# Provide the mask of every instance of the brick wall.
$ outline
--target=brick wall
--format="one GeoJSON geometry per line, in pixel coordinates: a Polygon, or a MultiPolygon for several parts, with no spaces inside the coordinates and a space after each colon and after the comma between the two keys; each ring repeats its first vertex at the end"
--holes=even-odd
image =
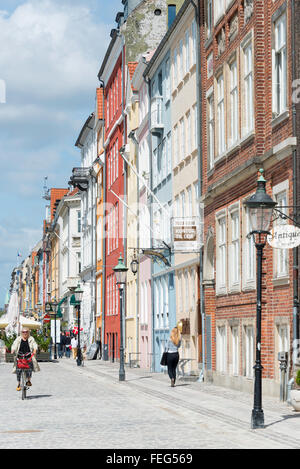
{"type": "MultiPolygon", "coordinates": [[[[266,0],[253,2],[254,8],[251,17],[245,23],[245,8],[244,1],[236,0],[214,28],[212,36],[207,39],[205,17],[200,26],[201,36],[202,82],[202,121],[203,193],[205,212],[204,241],[208,240],[208,231],[214,234],[216,260],[216,212],[222,209],[226,209],[235,202],[240,202],[240,275],[243,276],[243,252],[242,247],[244,240],[243,229],[242,203],[245,197],[256,191],[257,169],[263,167],[265,171],[264,176],[267,181],[267,192],[272,196],[272,188],[287,179],[289,188],[288,197],[289,205],[293,205],[293,180],[292,147],[288,147],[286,155],[273,153],[275,147],[293,136],[292,117],[292,76],[291,21],[290,2],[266,0]],[[229,86],[228,75],[226,68],[233,54],[236,54],[238,71],[243,68],[241,49],[245,40],[252,33],[253,54],[254,126],[254,132],[244,140],[240,137],[239,143],[215,162],[213,169],[209,170],[207,162],[208,152],[206,97],[208,90],[213,88],[216,99],[216,79],[220,70],[224,68],[225,86],[229,86]],[[287,16],[287,111],[284,116],[276,121],[272,117],[272,25],[277,12],[285,9],[287,16]],[[213,54],[213,63],[212,76],[208,78],[208,58],[213,54]],[[231,26],[235,15],[238,15],[237,30],[231,26]],[[225,31],[225,46],[222,54],[222,40],[225,31]],[[235,35],[230,38],[231,31],[235,31],[235,35]]],[[[281,284],[274,282],[274,251],[268,244],[264,250],[263,271],[262,336],[262,360],[264,377],[274,379],[278,365],[275,353],[276,322],[287,316],[291,334],[292,330],[293,285],[292,250],[289,250],[289,266],[288,279],[281,284]]],[[[226,323],[227,349],[229,355],[229,331],[231,322],[236,319],[239,329],[240,349],[239,374],[244,375],[243,325],[247,319],[255,323],[256,313],[256,289],[245,291],[241,280],[241,286],[237,292],[218,295],[215,286],[205,287],[205,312],[211,318],[212,344],[212,369],[216,370],[216,322],[226,323]]],[[[243,101],[242,76],[238,74],[239,130],[241,135],[243,110],[240,105],[243,101]]],[[[225,112],[225,125],[227,136],[230,125],[230,112],[225,112]]],[[[230,95],[225,93],[225,108],[230,109],[230,95]]],[[[200,2],[202,14],[206,11],[205,2],[200,2]]],[[[300,35],[299,21],[295,32],[300,35]]],[[[297,55],[297,66],[300,67],[299,55],[297,55]]],[[[215,132],[216,136],[216,105],[215,108],[215,132]]],[[[229,255],[228,264],[228,274],[231,260],[229,255]]],[[[297,12],[300,21],[300,11],[297,5],[297,12]]]]}

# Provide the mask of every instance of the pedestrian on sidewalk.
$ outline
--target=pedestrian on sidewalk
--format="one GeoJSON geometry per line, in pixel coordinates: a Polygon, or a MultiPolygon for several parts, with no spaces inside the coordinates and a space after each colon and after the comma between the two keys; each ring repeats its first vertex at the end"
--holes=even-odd
{"type": "Polygon", "coordinates": [[[64,343],[64,332],[61,332],[60,335],[60,341],[58,345],[58,357],[61,358],[63,357],[64,343]]]}
{"type": "Polygon", "coordinates": [[[171,387],[175,387],[176,377],[176,370],[179,360],[179,354],[178,349],[181,345],[181,335],[180,331],[178,327],[174,327],[171,332],[170,337],[168,341],[166,349],[167,351],[167,364],[168,374],[171,381],[171,387]]]}
{"type": "Polygon", "coordinates": [[[32,371],[36,372],[41,371],[35,356],[37,352],[38,346],[34,338],[30,336],[30,332],[28,328],[23,327],[21,331],[21,335],[15,339],[12,345],[11,349],[11,353],[15,354],[14,364],[12,373],[16,373],[17,377],[17,391],[21,390],[20,384],[21,378],[21,370],[17,368],[17,358],[19,353],[23,355],[27,354],[31,354],[31,359],[29,363],[30,367],[26,372],[26,380],[27,378],[26,386],[32,386],[31,379],[32,375],[32,371]]]}
{"type": "Polygon", "coordinates": [[[70,332],[66,332],[65,339],[65,352],[66,358],[70,358],[71,348],[71,341],[70,332]]]}
{"type": "Polygon", "coordinates": [[[76,337],[74,335],[71,341],[71,345],[72,349],[73,359],[76,359],[77,355],[77,351],[78,341],[76,337]]]}

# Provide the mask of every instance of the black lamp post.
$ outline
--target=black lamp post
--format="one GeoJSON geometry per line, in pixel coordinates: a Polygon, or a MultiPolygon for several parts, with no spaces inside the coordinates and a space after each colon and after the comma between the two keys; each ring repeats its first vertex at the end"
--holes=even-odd
{"type": "Polygon", "coordinates": [[[126,282],[126,277],[128,269],[124,264],[121,253],[117,265],[113,268],[116,278],[116,282],[119,288],[120,300],[120,362],[119,377],[119,381],[125,381],[124,355],[124,349],[123,326],[123,307],[124,289],[126,282]]]}
{"type": "Polygon", "coordinates": [[[262,266],[263,250],[266,243],[266,236],[271,233],[268,231],[273,210],[276,204],[266,192],[266,181],[263,176],[263,171],[261,168],[257,184],[257,188],[256,193],[245,202],[245,206],[249,209],[250,222],[252,230],[248,236],[253,235],[255,244],[257,251],[257,295],[256,318],[256,359],[254,367],[255,374],[254,391],[254,406],[252,411],[251,424],[251,429],[264,428],[264,415],[262,407],[262,378],[261,351],[261,314],[262,308],[261,304],[262,292],[262,266]]]}
{"type": "Polygon", "coordinates": [[[57,303],[55,299],[52,303],[48,302],[45,304],[45,309],[46,313],[54,314],[54,337],[54,357],[55,361],[57,359],[56,334],[56,311],[57,303]]]}
{"type": "Polygon", "coordinates": [[[75,305],[77,309],[78,315],[78,336],[77,355],[77,366],[81,366],[82,364],[82,357],[80,339],[80,329],[81,309],[81,303],[83,294],[83,290],[81,290],[79,283],[78,285],[74,291],[75,301],[75,305]]]}

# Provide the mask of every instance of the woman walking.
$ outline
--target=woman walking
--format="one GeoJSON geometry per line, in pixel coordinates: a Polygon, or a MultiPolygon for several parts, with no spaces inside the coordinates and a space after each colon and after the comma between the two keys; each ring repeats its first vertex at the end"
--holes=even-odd
{"type": "Polygon", "coordinates": [[[174,327],[171,332],[170,337],[168,341],[166,349],[167,349],[167,364],[168,374],[171,381],[171,387],[175,387],[176,375],[176,368],[178,364],[179,358],[178,348],[181,346],[181,335],[180,331],[178,327],[174,327]]]}

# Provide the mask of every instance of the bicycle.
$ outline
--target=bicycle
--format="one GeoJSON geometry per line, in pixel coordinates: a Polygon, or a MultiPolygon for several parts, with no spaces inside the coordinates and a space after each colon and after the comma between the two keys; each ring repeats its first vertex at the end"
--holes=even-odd
{"type": "Polygon", "coordinates": [[[20,375],[20,383],[22,400],[25,400],[27,396],[26,395],[29,388],[26,384],[27,380],[28,382],[27,372],[32,369],[32,355],[33,354],[29,353],[24,354],[18,353],[17,360],[16,368],[21,371],[19,377],[20,375]]]}

